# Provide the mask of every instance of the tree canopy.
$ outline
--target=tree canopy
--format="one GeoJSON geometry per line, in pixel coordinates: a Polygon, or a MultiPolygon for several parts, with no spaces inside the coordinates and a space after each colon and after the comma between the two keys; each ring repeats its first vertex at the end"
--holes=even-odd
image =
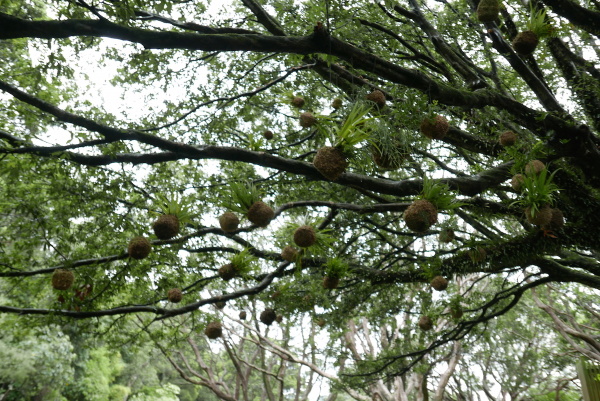
{"type": "Polygon", "coordinates": [[[202,331],[214,318],[214,306],[244,310],[250,302],[262,306],[262,322],[306,313],[335,332],[350,320],[365,316],[377,327],[388,324],[422,328],[422,340],[386,346],[376,357],[360,360],[343,374],[358,381],[403,374],[434,349],[482,331],[487,323],[516,306],[527,291],[549,284],[572,285],[586,295],[600,288],[600,120],[600,6],[595,2],[549,0],[503,3],[487,0],[347,2],[233,1],[222,8],[209,2],[152,0],[43,2],[0,0],[0,135],[2,214],[0,265],[0,312],[41,324],[75,320],[82,331],[100,334],[160,323],[173,328],[183,320],[202,331]]]}

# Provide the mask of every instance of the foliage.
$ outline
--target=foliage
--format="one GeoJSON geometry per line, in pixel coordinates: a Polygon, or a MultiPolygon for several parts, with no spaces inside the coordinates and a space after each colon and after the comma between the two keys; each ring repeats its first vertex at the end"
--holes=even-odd
{"type": "MultiPolygon", "coordinates": [[[[566,290],[555,298],[568,300],[572,293],[600,290],[599,263],[600,211],[600,84],[597,13],[589,5],[541,0],[532,14],[528,4],[507,2],[497,22],[473,23],[476,1],[435,2],[411,0],[372,2],[271,1],[266,7],[254,0],[233,3],[142,0],[123,2],[52,2],[0,0],[0,212],[0,313],[16,325],[0,337],[5,356],[14,356],[11,346],[23,351],[23,366],[12,370],[1,364],[3,390],[10,385],[22,392],[33,361],[21,341],[43,337],[50,326],[68,334],[74,349],[86,349],[61,371],[75,382],[66,397],[149,397],[197,396],[175,380],[163,393],[156,391],[163,384],[149,368],[145,385],[129,385],[125,377],[134,358],[111,350],[144,345],[149,331],[162,344],[173,344],[204,329],[202,325],[224,312],[214,307],[226,300],[229,311],[275,309],[291,321],[323,323],[310,328],[339,342],[321,350],[338,363],[353,354],[335,384],[373,399],[376,382],[393,383],[409,373],[424,376],[431,362],[445,356],[460,341],[477,343],[470,353],[504,344],[491,329],[495,320],[522,304],[531,290],[550,283],[566,290]],[[156,211],[160,209],[186,215],[186,234],[167,241],[154,241],[149,257],[133,261],[124,251],[132,237],[149,236],[156,211]],[[252,225],[225,234],[216,221],[224,208],[245,214],[254,202],[264,199],[278,212],[267,227],[252,225]],[[312,163],[316,151],[329,143],[353,152],[353,163],[334,181],[326,180],[312,163]],[[519,27],[526,25],[527,15],[539,26],[552,22],[555,31],[533,55],[521,56],[510,47],[519,27]],[[524,222],[524,214],[509,205],[515,201],[538,208],[550,200],[567,222],[549,234],[524,222]],[[438,207],[437,223],[420,233],[408,230],[401,214],[418,196],[431,200],[438,207]],[[296,263],[283,263],[280,249],[291,243],[293,226],[304,216],[317,231],[317,246],[306,247],[296,263]],[[520,200],[506,183],[512,171],[535,157],[553,166],[553,174],[526,177],[525,192],[520,200]],[[217,270],[229,260],[252,256],[252,273],[241,280],[222,281],[217,270]],[[418,127],[437,114],[453,124],[441,139],[425,139],[418,127]],[[289,102],[290,93],[306,98],[302,109],[320,117],[316,129],[299,129],[297,108],[289,102]],[[54,269],[68,269],[75,273],[73,288],[57,293],[49,283],[54,269]],[[368,331],[381,330],[402,341],[367,350],[368,331]],[[351,322],[361,322],[355,333],[367,344],[354,352],[341,342],[351,322]],[[322,282],[325,271],[344,270],[340,287],[326,291],[322,282]],[[434,273],[449,278],[448,291],[434,293],[427,283],[434,273]],[[374,162],[374,148],[391,155],[392,171],[382,171],[374,162]],[[518,133],[518,141],[508,150],[499,145],[498,134],[508,130],[518,133]],[[378,89],[385,95],[385,106],[369,107],[364,95],[378,89]],[[419,316],[435,316],[436,327],[426,333],[415,329],[419,316]],[[179,305],[164,301],[169,288],[182,288],[186,295],[179,305]],[[444,245],[436,241],[440,228],[453,228],[457,239],[444,245]],[[271,141],[256,139],[265,129],[278,133],[271,141]],[[349,106],[333,109],[330,102],[337,97],[349,106]],[[464,311],[464,317],[451,316],[456,305],[464,311]]],[[[58,334],[52,340],[70,356],[67,340],[58,334]]],[[[259,327],[272,333],[285,326],[259,327]]],[[[209,345],[218,354],[224,342],[209,345]]],[[[588,352],[574,341],[576,352],[588,352]]],[[[51,351],[43,363],[57,358],[51,351]]],[[[24,397],[39,395],[38,387],[24,397]]]]}

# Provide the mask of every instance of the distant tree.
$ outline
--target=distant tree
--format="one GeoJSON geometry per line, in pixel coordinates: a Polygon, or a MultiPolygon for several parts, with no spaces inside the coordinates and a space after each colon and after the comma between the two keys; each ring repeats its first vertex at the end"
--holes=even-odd
{"type": "Polygon", "coordinates": [[[233,2],[220,11],[209,2],[128,1],[15,2],[0,1],[0,95],[1,213],[0,284],[2,313],[103,322],[115,336],[134,323],[144,328],[161,321],[175,338],[180,317],[201,331],[209,321],[211,306],[225,303],[240,310],[255,301],[285,316],[309,312],[339,333],[349,320],[364,316],[377,328],[387,318],[407,311],[413,328],[423,314],[433,320],[464,312],[464,316],[443,327],[426,347],[411,351],[396,347],[343,373],[354,381],[391,380],[428,359],[425,355],[458,342],[516,306],[526,292],[547,283],[594,292],[600,288],[600,137],[600,79],[598,43],[600,16],[597,3],[550,0],[499,4],[489,0],[348,2],[233,2]],[[485,291],[456,290],[463,277],[485,282],[485,291]]]}

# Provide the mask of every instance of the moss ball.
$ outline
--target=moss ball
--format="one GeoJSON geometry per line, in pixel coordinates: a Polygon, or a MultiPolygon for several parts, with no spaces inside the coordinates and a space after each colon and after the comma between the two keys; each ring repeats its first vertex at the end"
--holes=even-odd
{"type": "Polygon", "coordinates": [[[552,210],[547,204],[541,208],[534,214],[531,207],[525,208],[525,215],[528,222],[537,226],[541,227],[545,227],[549,226],[552,220],[553,214],[552,210]]]}
{"type": "Polygon", "coordinates": [[[273,309],[269,308],[266,308],[260,315],[260,321],[264,324],[268,326],[269,326],[276,320],[277,316],[277,315],[273,309]]]}
{"type": "Polygon", "coordinates": [[[338,109],[342,107],[343,103],[341,99],[339,98],[335,98],[332,103],[331,106],[333,108],[337,110],[338,109]]]}
{"type": "Polygon", "coordinates": [[[418,325],[420,329],[424,331],[428,331],[432,329],[433,327],[433,321],[430,317],[426,316],[421,316],[418,322],[418,325]]]}
{"type": "Polygon", "coordinates": [[[318,150],[313,160],[314,167],[326,178],[332,181],[337,180],[345,171],[348,166],[346,158],[341,149],[334,147],[330,147],[326,146],[318,150]]]}
{"type": "Polygon", "coordinates": [[[498,0],[481,0],[478,5],[477,10],[477,17],[480,22],[495,22],[498,18],[500,7],[498,0]]]}
{"type": "Polygon", "coordinates": [[[75,277],[73,272],[69,270],[63,269],[55,269],[52,275],[51,281],[53,289],[62,290],[67,290],[73,285],[75,277]]]}
{"type": "Polygon", "coordinates": [[[379,90],[374,90],[366,96],[367,100],[375,103],[378,109],[379,108],[380,109],[384,107],[386,103],[386,98],[383,92],[379,90]]]}
{"type": "Polygon", "coordinates": [[[299,119],[299,123],[301,127],[305,128],[309,128],[313,126],[317,123],[317,119],[316,118],[312,113],[308,112],[305,112],[300,115],[299,119]]]}
{"type": "Polygon", "coordinates": [[[456,235],[453,229],[451,228],[446,228],[441,230],[439,234],[438,239],[440,243],[449,243],[455,240],[456,239],[456,235]]]}
{"type": "Polygon", "coordinates": [[[297,108],[301,108],[303,107],[305,103],[305,99],[301,97],[297,96],[295,96],[291,101],[291,105],[297,108]]]}
{"type": "Polygon", "coordinates": [[[543,162],[539,160],[531,160],[525,167],[525,173],[529,175],[536,174],[538,174],[546,168],[545,164],[543,162]]]}
{"type": "Polygon", "coordinates": [[[486,258],[487,257],[487,253],[485,249],[481,247],[477,247],[468,251],[467,253],[470,259],[473,263],[479,263],[483,262],[486,258]]]}
{"type": "Polygon", "coordinates": [[[512,45],[516,52],[521,55],[525,56],[529,55],[533,53],[537,47],[539,43],[539,39],[537,35],[529,30],[518,33],[512,41],[512,45]]]}
{"type": "Polygon", "coordinates": [[[522,191],[525,178],[523,174],[517,174],[512,177],[511,182],[511,186],[516,192],[520,192],[522,191]]]}
{"type": "Polygon", "coordinates": [[[408,228],[413,231],[421,233],[427,231],[431,226],[437,222],[437,208],[429,201],[424,199],[413,201],[413,203],[404,211],[404,220],[408,228]]]}
{"type": "Polygon", "coordinates": [[[274,135],[272,131],[269,130],[265,130],[263,133],[263,137],[267,140],[269,140],[273,139],[274,135]]]}
{"type": "Polygon", "coordinates": [[[448,285],[448,280],[442,276],[437,276],[432,279],[431,283],[430,283],[432,288],[433,288],[437,291],[443,291],[447,289],[448,285]]]}
{"type": "Polygon", "coordinates": [[[313,227],[306,225],[304,225],[297,228],[294,232],[293,239],[295,244],[300,247],[304,248],[312,246],[316,241],[316,233],[313,227]]]}
{"type": "Polygon", "coordinates": [[[329,276],[324,276],[322,284],[325,289],[334,289],[338,287],[340,281],[339,277],[329,276]]]}
{"type": "Polygon", "coordinates": [[[205,335],[210,339],[217,339],[221,337],[222,335],[222,325],[219,321],[209,322],[208,324],[204,331],[205,335]]]}
{"type": "Polygon", "coordinates": [[[183,294],[180,288],[173,288],[168,291],[168,293],[167,297],[170,302],[174,303],[178,303],[182,300],[183,294]]]}
{"type": "Polygon", "coordinates": [[[153,224],[153,229],[155,234],[158,238],[162,240],[166,240],[170,239],[174,237],[179,233],[180,229],[180,223],[178,217],[172,214],[167,214],[159,217],[153,224]]]}
{"type": "Polygon", "coordinates": [[[281,256],[285,261],[292,262],[296,260],[299,254],[298,250],[290,246],[285,246],[281,252],[281,256]]]}
{"type": "Polygon", "coordinates": [[[224,212],[219,218],[219,223],[222,230],[229,233],[237,230],[240,221],[236,214],[229,212],[224,212]]]}
{"type": "Polygon", "coordinates": [[[131,239],[128,245],[128,250],[129,256],[133,258],[138,260],[146,258],[149,254],[151,250],[151,245],[149,241],[145,237],[139,236],[131,239]]]}
{"type": "Polygon", "coordinates": [[[234,278],[238,275],[238,271],[232,263],[228,263],[220,267],[218,271],[218,275],[225,281],[228,281],[234,278]]]}
{"type": "Polygon", "coordinates": [[[251,205],[247,213],[248,220],[252,223],[260,227],[266,227],[271,221],[274,217],[275,214],[273,209],[262,201],[257,201],[251,205]]]}
{"type": "Polygon", "coordinates": [[[449,129],[449,124],[446,118],[437,114],[433,119],[427,118],[423,120],[420,126],[420,131],[427,137],[431,139],[443,139],[446,135],[449,129]]]}
{"type": "Polygon", "coordinates": [[[501,133],[499,137],[499,142],[501,146],[505,147],[512,146],[516,143],[517,139],[518,139],[517,134],[512,131],[508,131],[501,133]]]}
{"type": "Polygon", "coordinates": [[[247,316],[247,312],[245,311],[241,311],[239,314],[239,319],[242,320],[246,320],[247,316]]]}

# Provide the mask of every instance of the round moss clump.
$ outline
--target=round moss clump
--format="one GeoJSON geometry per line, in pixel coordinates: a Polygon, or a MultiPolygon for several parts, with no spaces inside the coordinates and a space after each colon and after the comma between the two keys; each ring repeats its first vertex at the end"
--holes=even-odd
{"type": "Polygon", "coordinates": [[[545,227],[549,225],[552,220],[553,214],[552,210],[547,204],[541,208],[533,215],[531,207],[525,208],[525,214],[528,222],[537,226],[541,227],[545,227]]]}
{"type": "Polygon", "coordinates": [[[283,315],[281,314],[277,314],[276,319],[275,319],[277,323],[281,324],[283,320],[283,315]]]}
{"type": "Polygon", "coordinates": [[[337,109],[341,108],[343,104],[341,99],[339,98],[335,98],[332,103],[331,106],[333,108],[337,110],[337,109]]]}
{"type": "Polygon", "coordinates": [[[326,276],[323,278],[323,282],[322,284],[325,289],[334,289],[338,287],[340,281],[339,277],[331,276],[326,276]]]}
{"type": "Polygon", "coordinates": [[[529,30],[518,33],[512,41],[512,45],[516,52],[520,55],[526,56],[533,53],[537,47],[539,43],[539,39],[537,35],[532,31],[529,30]]]}
{"type": "Polygon", "coordinates": [[[64,269],[55,269],[52,275],[51,281],[53,289],[62,290],[67,290],[73,285],[74,281],[74,274],[72,271],[64,269]]]}
{"type": "Polygon", "coordinates": [[[304,225],[297,228],[294,233],[293,238],[295,244],[300,247],[304,248],[312,246],[316,241],[316,233],[313,227],[306,225],[304,225]]]}
{"type": "Polygon", "coordinates": [[[305,103],[305,99],[301,97],[297,96],[295,96],[291,101],[291,105],[297,108],[301,108],[303,107],[305,103]]]}
{"type": "Polygon", "coordinates": [[[281,256],[285,261],[292,262],[296,260],[299,254],[298,250],[290,246],[285,246],[287,247],[284,247],[281,253],[281,256]]]}
{"type": "Polygon", "coordinates": [[[408,228],[413,231],[421,233],[427,231],[431,226],[437,222],[437,209],[430,201],[423,199],[414,201],[404,212],[404,220],[408,228]]]}
{"type": "Polygon", "coordinates": [[[380,168],[384,170],[396,170],[400,168],[402,164],[403,159],[400,157],[394,157],[389,154],[382,151],[374,147],[371,152],[374,163],[380,168]]]}
{"type": "Polygon", "coordinates": [[[274,217],[275,214],[273,209],[262,201],[257,201],[251,205],[247,213],[247,216],[250,222],[260,227],[266,227],[274,217]]]}
{"type": "Polygon", "coordinates": [[[427,137],[431,139],[441,139],[445,137],[449,129],[449,124],[446,118],[437,114],[434,118],[427,118],[423,120],[420,127],[421,132],[427,137]]]}
{"type": "Polygon", "coordinates": [[[516,143],[517,139],[517,134],[512,131],[508,131],[501,133],[499,137],[499,142],[501,146],[505,147],[509,146],[513,146],[516,143]]]}
{"type": "Polygon", "coordinates": [[[269,308],[266,308],[260,315],[260,321],[264,324],[268,326],[269,326],[276,320],[277,316],[277,315],[273,309],[269,308]]]}
{"type": "Polygon", "coordinates": [[[380,109],[384,107],[386,103],[386,99],[384,94],[382,91],[378,90],[374,90],[366,96],[366,99],[370,101],[375,103],[378,109],[379,108],[380,109]]]}
{"type": "Polygon", "coordinates": [[[170,239],[174,237],[179,233],[180,229],[180,223],[178,217],[172,214],[167,214],[159,217],[153,224],[153,229],[155,234],[158,238],[162,240],[166,240],[170,239]]]}
{"type": "Polygon", "coordinates": [[[179,303],[182,299],[183,295],[182,291],[178,288],[173,288],[168,291],[168,293],[167,297],[170,302],[175,303],[179,303]]]}
{"type": "Polygon", "coordinates": [[[245,311],[241,311],[239,314],[239,319],[242,320],[246,320],[247,316],[247,312],[245,311]]]}
{"type": "Polygon", "coordinates": [[[215,302],[215,304],[214,304],[216,308],[220,310],[224,309],[226,305],[226,301],[217,301],[219,302],[215,302]]]}
{"type": "Polygon", "coordinates": [[[552,211],[552,217],[550,223],[548,227],[543,227],[552,230],[559,230],[563,228],[565,223],[564,216],[563,212],[559,209],[557,208],[553,208],[552,211]]]}
{"type": "Polygon", "coordinates": [[[538,160],[532,160],[525,166],[525,170],[526,174],[538,174],[547,167],[545,165],[542,161],[538,160]]]}
{"type": "Polygon", "coordinates": [[[498,18],[500,7],[498,0],[481,0],[478,5],[477,10],[477,17],[480,22],[492,22],[497,20],[498,18]]]}
{"type": "Polygon", "coordinates": [[[224,214],[219,217],[219,223],[222,230],[229,233],[235,231],[238,227],[240,222],[238,216],[231,212],[225,212],[224,214]]]}
{"type": "Polygon", "coordinates": [[[475,263],[479,263],[483,262],[486,258],[487,257],[487,253],[485,249],[481,247],[477,247],[468,251],[468,255],[472,262],[475,263]]]}
{"type": "Polygon", "coordinates": [[[269,140],[273,139],[274,135],[272,131],[269,130],[265,130],[263,133],[263,137],[267,140],[269,140]]]}
{"type": "Polygon", "coordinates": [[[450,309],[450,315],[451,315],[453,319],[459,319],[463,316],[463,312],[461,307],[459,306],[455,306],[450,309]]]}
{"type": "Polygon", "coordinates": [[[222,335],[222,326],[220,322],[219,321],[209,322],[208,324],[204,331],[205,335],[210,339],[217,339],[221,337],[222,335]]]}
{"type": "Polygon", "coordinates": [[[140,260],[146,258],[149,254],[151,250],[151,245],[149,241],[144,237],[136,237],[130,240],[128,247],[128,252],[130,257],[140,260]]]}
{"type": "Polygon", "coordinates": [[[517,174],[512,177],[511,182],[511,186],[516,192],[520,192],[522,191],[525,178],[523,174],[517,174]]]}
{"type": "Polygon", "coordinates": [[[220,267],[218,271],[218,275],[225,281],[228,281],[234,278],[238,275],[238,271],[232,263],[228,263],[220,267]]]}
{"type": "Polygon", "coordinates": [[[314,167],[326,178],[332,181],[337,180],[341,174],[343,174],[348,166],[348,163],[344,154],[341,149],[334,147],[323,147],[318,150],[313,160],[314,167]]]}
{"type": "Polygon", "coordinates": [[[451,228],[445,228],[440,231],[438,238],[439,242],[444,243],[449,243],[456,239],[456,235],[453,229],[451,228]]]}
{"type": "Polygon", "coordinates": [[[300,115],[299,119],[299,123],[301,127],[305,128],[309,128],[315,125],[317,121],[316,117],[311,113],[309,112],[305,112],[300,115]]]}
{"type": "Polygon", "coordinates": [[[324,327],[326,324],[327,323],[325,319],[321,318],[319,318],[318,320],[317,318],[316,324],[320,327],[324,327]]]}
{"type": "Polygon", "coordinates": [[[435,289],[437,291],[444,291],[448,286],[448,280],[442,276],[437,276],[432,279],[431,283],[431,287],[435,289]]]}
{"type": "Polygon", "coordinates": [[[421,316],[418,322],[418,325],[420,329],[424,331],[428,331],[432,329],[433,327],[433,321],[430,317],[426,316],[421,316]]]}

